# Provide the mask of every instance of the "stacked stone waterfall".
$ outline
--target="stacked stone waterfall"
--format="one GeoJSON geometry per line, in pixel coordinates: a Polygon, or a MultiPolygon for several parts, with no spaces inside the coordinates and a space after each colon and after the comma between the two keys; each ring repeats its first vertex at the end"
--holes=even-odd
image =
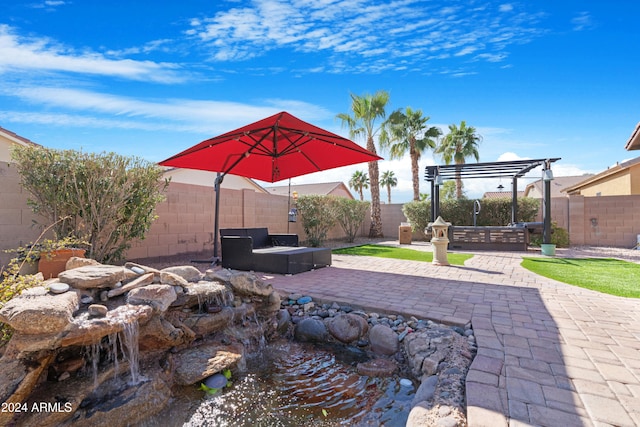
{"type": "Polygon", "coordinates": [[[431,425],[464,425],[464,378],[475,350],[473,332],[468,324],[458,329],[414,318],[405,320],[401,315],[380,315],[333,303],[320,304],[308,296],[290,295],[282,300],[272,287],[251,273],[223,270],[201,272],[190,265],[159,270],[132,263],[116,267],[81,258],[72,258],[58,278],[42,282],[42,286],[26,290],[0,308],[0,321],[13,327],[15,331],[0,360],[0,400],[28,411],[0,412],[0,425],[91,426],[135,425],[166,407],[172,395],[172,387],[197,384],[227,369],[234,371],[234,375],[244,370],[244,355],[260,349],[264,342],[282,336],[318,343],[332,343],[365,351],[372,358],[357,365],[358,374],[369,376],[397,375],[399,366],[406,363],[412,376],[420,385],[413,400],[407,425],[413,427],[431,425]],[[48,411],[32,410],[33,405],[47,405],[48,411]]]}
{"type": "Polygon", "coordinates": [[[75,426],[112,426],[124,423],[134,424],[163,408],[171,398],[171,386],[195,384],[225,369],[237,370],[248,347],[258,344],[275,332],[281,297],[270,287],[252,274],[221,270],[202,273],[191,265],[158,270],[132,263],[121,266],[102,265],[92,260],[72,258],[58,278],[42,282],[42,286],[29,289],[0,308],[0,321],[10,325],[15,331],[0,360],[0,401],[30,408],[45,402],[52,411],[26,411],[0,414],[0,424],[52,426],[71,424],[75,426]]]}

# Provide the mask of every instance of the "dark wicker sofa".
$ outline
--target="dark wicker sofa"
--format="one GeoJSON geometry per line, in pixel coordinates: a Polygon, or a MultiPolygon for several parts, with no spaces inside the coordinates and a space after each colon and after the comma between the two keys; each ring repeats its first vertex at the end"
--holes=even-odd
{"type": "Polygon", "coordinates": [[[311,248],[298,246],[298,236],[294,234],[269,234],[267,228],[233,228],[233,229],[220,229],[222,252],[222,267],[240,270],[265,272],[285,274],[294,274],[331,265],[331,250],[327,248],[311,248]]]}

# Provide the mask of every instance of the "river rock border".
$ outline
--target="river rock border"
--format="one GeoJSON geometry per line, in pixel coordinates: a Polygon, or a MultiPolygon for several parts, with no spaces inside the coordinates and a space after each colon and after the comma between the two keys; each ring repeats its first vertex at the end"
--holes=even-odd
{"type": "Polygon", "coordinates": [[[471,363],[477,351],[475,337],[470,324],[463,327],[445,325],[411,316],[407,318],[400,314],[387,314],[362,310],[350,305],[331,302],[314,301],[312,297],[299,294],[281,295],[282,308],[278,317],[278,328],[281,330],[291,323],[295,325],[294,335],[297,340],[324,343],[339,343],[360,348],[370,353],[374,358],[366,364],[359,364],[357,369],[360,374],[381,376],[396,374],[398,365],[406,365],[413,380],[420,384],[411,403],[412,408],[406,426],[411,427],[422,427],[427,426],[450,427],[466,426],[465,378],[471,363]]]}

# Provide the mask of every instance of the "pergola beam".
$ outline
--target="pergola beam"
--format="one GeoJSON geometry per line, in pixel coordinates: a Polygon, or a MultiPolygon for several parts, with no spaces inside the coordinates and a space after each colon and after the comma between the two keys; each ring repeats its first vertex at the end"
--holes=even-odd
{"type": "MultiPolygon", "coordinates": [[[[461,178],[461,179],[496,178],[508,177],[512,179],[512,223],[517,223],[517,180],[538,166],[542,166],[544,170],[550,169],[550,165],[561,158],[547,158],[543,159],[522,160],[499,162],[491,162],[464,164],[426,166],[425,171],[425,178],[431,185],[431,209],[432,223],[440,215],[439,202],[439,186],[435,184],[438,177],[443,181],[461,178]]],[[[543,212],[544,220],[543,241],[547,244],[550,234],[550,183],[545,180],[544,193],[544,207],[543,212]]]]}

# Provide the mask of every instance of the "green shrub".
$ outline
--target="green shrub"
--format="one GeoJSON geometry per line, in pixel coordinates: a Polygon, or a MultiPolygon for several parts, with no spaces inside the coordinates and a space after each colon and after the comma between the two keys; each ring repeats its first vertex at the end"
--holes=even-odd
{"type": "Polygon", "coordinates": [[[429,201],[425,200],[413,201],[407,203],[402,206],[402,210],[411,225],[414,232],[417,231],[424,233],[424,231],[430,221],[431,213],[431,205],[429,201]]]}
{"type": "Polygon", "coordinates": [[[126,157],[111,153],[94,154],[71,150],[58,150],[27,146],[16,146],[12,151],[12,157],[17,163],[23,186],[31,195],[28,202],[34,213],[41,215],[54,225],[55,239],[71,236],[87,240],[90,245],[87,256],[105,263],[116,261],[121,258],[133,239],[143,239],[156,217],[155,206],[164,199],[163,193],[169,182],[162,179],[162,170],[157,165],[135,157],[126,157]]]}
{"type": "MultiPolygon", "coordinates": [[[[498,199],[480,199],[481,210],[476,219],[476,225],[481,226],[504,226],[511,223],[511,198],[506,197],[498,199]]],[[[440,215],[446,221],[459,226],[468,226],[473,225],[474,199],[447,199],[440,202],[440,215]]],[[[430,201],[413,201],[403,205],[403,212],[412,225],[414,231],[418,230],[423,231],[431,219],[431,212],[430,201]]],[[[531,198],[518,198],[518,222],[533,222],[539,210],[539,200],[531,198]]]]}
{"type": "MultiPolygon", "coordinates": [[[[563,228],[558,226],[556,222],[552,222],[551,226],[551,230],[550,243],[555,245],[560,248],[565,247],[569,247],[570,243],[569,238],[569,234],[567,230],[563,228]]],[[[543,236],[539,234],[535,234],[530,240],[530,244],[534,246],[539,246],[542,244],[543,236]]]]}
{"type": "Polygon", "coordinates": [[[320,246],[325,239],[329,230],[336,222],[335,214],[332,201],[329,196],[312,195],[306,195],[298,197],[297,204],[297,209],[301,219],[303,228],[309,245],[315,247],[320,246]]]}
{"type": "Polygon", "coordinates": [[[349,199],[342,197],[333,197],[332,200],[336,221],[340,224],[346,235],[346,241],[350,243],[354,241],[359,229],[364,221],[366,213],[370,203],[362,201],[349,199]]]}

